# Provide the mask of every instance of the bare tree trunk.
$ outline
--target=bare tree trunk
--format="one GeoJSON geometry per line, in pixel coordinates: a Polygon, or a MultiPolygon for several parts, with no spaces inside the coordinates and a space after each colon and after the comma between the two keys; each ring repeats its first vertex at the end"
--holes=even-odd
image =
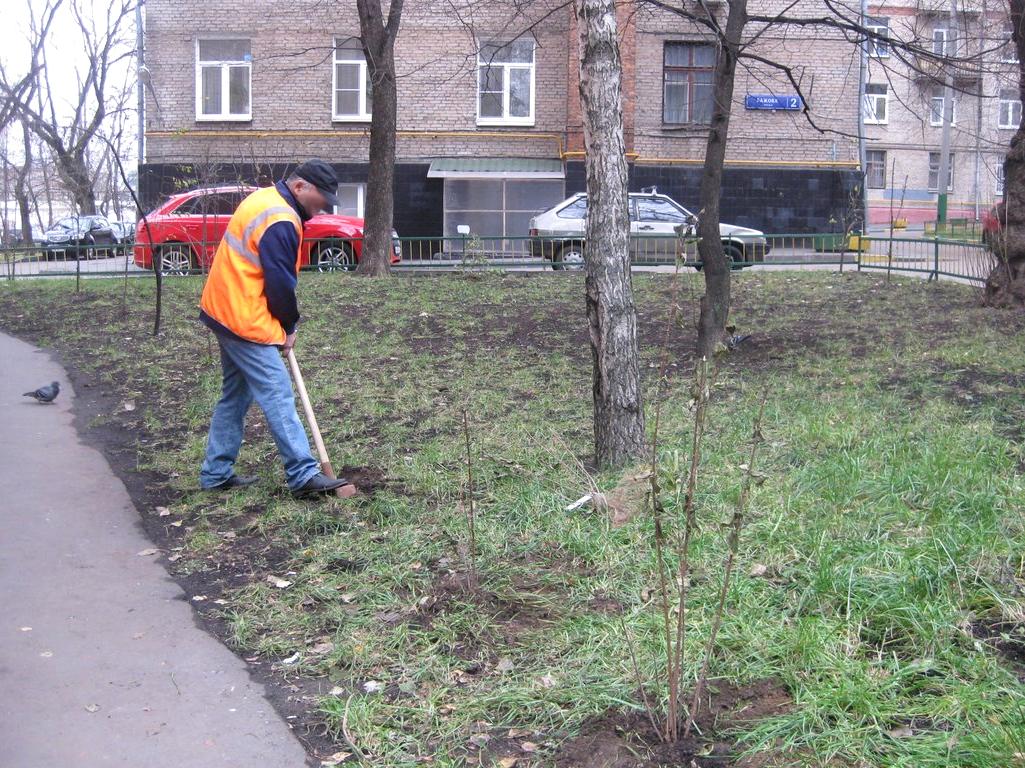
{"type": "Polygon", "coordinates": [[[96,195],[90,170],[84,157],[73,153],[62,152],[53,147],[57,170],[71,197],[78,215],[96,215],[96,195]]]}
{"type": "Polygon", "coordinates": [[[21,224],[21,240],[23,244],[31,245],[33,241],[32,230],[30,188],[30,180],[33,162],[32,155],[32,135],[26,122],[22,119],[22,129],[24,149],[24,156],[22,165],[15,184],[14,194],[19,208],[21,224]]]}
{"type": "Polygon", "coordinates": [[[724,338],[731,300],[731,265],[725,254],[720,237],[720,198],[737,59],[739,54],[742,33],[747,21],[747,0],[729,0],[729,10],[725,32],[725,40],[721,41],[713,82],[713,107],[700,188],[699,240],[698,251],[704,266],[705,293],[700,302],[700,314],[698,324],[698,355],[710,358],[724,338]]]}
{"type": "Polygon", "coordinates": [[[628,179],[624,140],[621,84],[622,74],[614,0],[575,0],[580,56],[579,85],[583,117],[588,199],[585,258],[586,274],[586,306],[593,363],[593,386],[595,461],[601,467],[618,467],[644,454],[645,435],[636,328],[636,312],[633,299],[629,255],[628,179]]]}
{"type": "Polygon", "coordinates": [[[365,204],[364,238],[358,272],[370,276],[382,276],[389,274],[392,249],[393,183],[396,149],[397,105],[394,45],[401,17],[403,0],[392,0],[389,10],[388,19],[385,24],[380,0],[357,0],[363,47],[367,62],[367,71],[372,84],[372,111],[369,156],[369,171],[365,204]]]}
{"type": "MultiPolygon", "coordinates": [[[[1001,227],[991,240],[991,247],[996,257],[996,263],[987,279],[982,302],[990,306],[1021,309],[1025,308],[1025,121],[1023,119],[1010,142],[1010,148],[1004,160],[1004,200],[998,207],[997,214],[1001,227]]],[[[1025,101],[1025,13],[1025,0],[1009,0],[1010,22],[1019,65],[1019,96],[1025,101]]]]}

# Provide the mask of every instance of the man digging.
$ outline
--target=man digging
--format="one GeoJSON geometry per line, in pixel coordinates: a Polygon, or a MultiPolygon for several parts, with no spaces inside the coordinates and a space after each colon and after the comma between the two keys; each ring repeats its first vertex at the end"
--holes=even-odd
{"type": "Polygon", "coordinates": [[[223,380],[221,397],[213,412],[200,479],[202,489],[225,490],[252,485],[258,478],[235,475],[234,468],[243,438],[245,415],[254,399],[262,409],[284,465],[287,484],[296,497],[330,493],[349,483],[344,478],[333,479],[322,473],[297,412],[291,382],[282,357],[294,347],[299,314],[295,292],[300,265],[303,222],[336,204],[338,181],[333,169],[322,160],[310,160],[297,167],[287,180],[254,192],[244,199],[235,212],[217,249],[201,298],[200,318],[215,334],[219,345],[223,380]]]}

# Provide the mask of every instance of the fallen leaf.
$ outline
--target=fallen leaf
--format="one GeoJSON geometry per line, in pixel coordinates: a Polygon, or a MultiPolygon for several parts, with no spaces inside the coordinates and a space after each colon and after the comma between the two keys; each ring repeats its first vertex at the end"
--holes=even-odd
{"type": "Polygon", "coordinates": [[[136,407],[135,402],[130,400],[123,403],[123,409],[126,411],[134,411],[136,407]]]}
{"type": "Polygon", "coordinates": [[[169,525],[172,527],[179,527],[183,524],[183,520],[176,520],[178,521],[171,522],[169,525]]]}
{"type": "Polygon", "coordinates": [[[537,751],[537,745],[532,742],[524,742],[520,744],[520,748],[525,752],[530,753],[537,751]]]}
{"type": "Polygon", "coordinates": [[[357,596],[353,593],[344,593],[339,596],[339,598],[342,602],[348,604],[354,602],[357,596]]]}
{"type": "Polygon", "coordinates": [[[313,646],[309,649],[311,653],[318,655],[324,655],[329,653],[334,650],[335,646],[333,642],[329,641],[324,641],[313,646]]]}
{"type": "Polygon", "coordinates": [[[363,690],[367,693],[377,693],[383,689],[383,684],[378,681],[368,681],[362,684],[363,690]]]}
{"type": "Polygon", "coordinates": [[[495,668],[497,672],[502,673],[510,672],[514,669],[514,665],[513,661],[508,658],[501,658],[497,663],[495,668]]]}
{"type": "Polygon", "coordinates": [[[150,556],[158,554],[159,550],[156,548],[147,548],[137,553],[138,556],[150,556]]]}
{"type": "Polygon", "coordinates": [[[897,739],[908,738],[914,735],[912,729],[907,726],[900,726],[886,732],[892,738],[897,739]]]}
{"type": "Polygon", "coordinates": [[[321,766],[335,766],[340,764],[346,760],[351,756],[351,752],[339,751],[321,761],[321,766]]]}
{"type": "Polygon", "coordinates": [[[277,588],[282,589],[289,587],[292,583],[292,582],[272,575],[268,575],[266,580],[272,585],[277,588]]]}
{"type": "Polygon", "coordinates": [[[507,738],[520,738],[528,736],[531,734],[531,730],[525,729],[511,728],[507,734],[507,738]]]}
{"type": "Polygon", "coordinates": [[[339,696],[344,695],[346,691],[343,687],[339,686],[335,686],[329,691],[329,695],[335,696],[339,696]]]}
{"type": "Polygon", "coordinates": [[[543,688],[548,689],[554,688],[557,684],[555,678],[550,675],[546,674],[539,679],[539,683],[543,688]]]}
{"type": "Polygon", "coordinates": [[[764,564],[756,564],[751,567],[748,575],[751,577],[759,577],[763,576],[767,573],[768,569],[764,564]]]}
{"type": "Polygon", "coordinates": [[[169,516],[171,513],[168,507],[163,506],[159,506],[154,509],[158,515],[162,517],[165,516],[169,516]]]}
{"type": "Polygon", "coordinates": [[[501,768],[513,768],[518,762],[518,757],[505,757],[500,759],[497,764],[501,768]]]}
{"type": "Polygon", "coordinates": [[[100,705],[96,704],[87,704],[84,708],[87,712],[94,713],[100,710],[100,705]]]}

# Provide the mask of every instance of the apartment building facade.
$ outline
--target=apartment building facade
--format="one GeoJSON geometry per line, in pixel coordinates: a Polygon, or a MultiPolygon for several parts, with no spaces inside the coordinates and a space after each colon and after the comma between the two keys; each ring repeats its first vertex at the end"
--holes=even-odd
{"type": "MultiPolygon", "coordinates": [[[[394,223],[402,236],[451,236],[461,224],[483,236],[523,237],[533,213],[585,188],[583,132],[578,87],[578,39],[573,13],[559,0],[537,0],[533,3],[471,2],[459,13],[459,1],[408,0],[396,46],[398,78],[398,125],[394,223]]],[[[343,211],[363,215],[373,94],[359,40],[359,21],[353,4],[301,0],[285,5],[268,0],[148,0],[146,10],[146,148],[141,170],[142,194],[149,205],[177,190],[222,181],[270,182],[307,157],[322,157],[338,168],[343,211]]],[[[762,29],[750,50],[789,68],[802,88],[798,92],[781,69],[750,59],[738,69],[721,208],[724,220],[773,232],[834,231],[859,212],[859,47],[835,32],[762,29]]],[[[695,209],[709,121],[715,46],[705,28],[640,1],[619,11],[624,75],[624,121],[632,190],[652,186],[695,209]]],[[[725,5],[714,1],[706,5],[725,18],[725,5]]]]}
{"type": "Polygon", "coordinates": [[[950,168],[948,191],[948,217],[979,218],[1003,195],[1003,161],[1010,141],[1021,120],[1018,65],[1011,40],[1006,3],[959,0],[957,14],[952,18],[949,3],[939,0],[899,0],[871,7],[872,24],[881,34],[916,43],[925,54],[901,52],[879,41],[869,44],[863,114],[866,143],[865,175],[870,223],[883,224],[899,218],[912,223],[936,219],[947,72],[952,75],[954,118],[949,130],[950,168]],[[945,65],[939,58],[948,56],[952,61],[945,65]]]}

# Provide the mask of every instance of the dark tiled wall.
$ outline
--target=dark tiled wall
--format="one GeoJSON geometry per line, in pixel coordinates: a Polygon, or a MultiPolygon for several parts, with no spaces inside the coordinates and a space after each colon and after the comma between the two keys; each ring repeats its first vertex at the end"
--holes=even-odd
{"type": "MultiPolygon", "coordinates": [[[[290,164],[262,164],[258,165],[226,164],[203,168],[186,164],[146,164],[141,168],[140,177],[141,200],[145,209],[150,210],[170,195],[203,185],[242,183],[266,185],[285,177],[295,166],[290,164]]],[[[396,165],[394,183],[394,226],[401,236],[441,236],[443,232],[443,180],[426,178],[429,164],[402,163],[396,165]]],[[[368,166],[364,163],[333,163],[341,182],[367,182],[368,166]]]]}
{"type": "MultiPolygon", "coordinates": [[[[856,192],[860,182],[860,173],[852,169],[726,168],[724,172],[721,217],[723,221],[776,234],[793,233],[828,232],[842,230],[845,217],[860,218],[861,198],[856,192]]],[[[629,190],[636,191],[652,186],[696,212],[698,205],[701,168],[692,166],[659,166],[639,165],[630,167],[629,190]]],[[[566,171],[566,196],[587,189],[583,162],[569,162],[566,171]]]]}

